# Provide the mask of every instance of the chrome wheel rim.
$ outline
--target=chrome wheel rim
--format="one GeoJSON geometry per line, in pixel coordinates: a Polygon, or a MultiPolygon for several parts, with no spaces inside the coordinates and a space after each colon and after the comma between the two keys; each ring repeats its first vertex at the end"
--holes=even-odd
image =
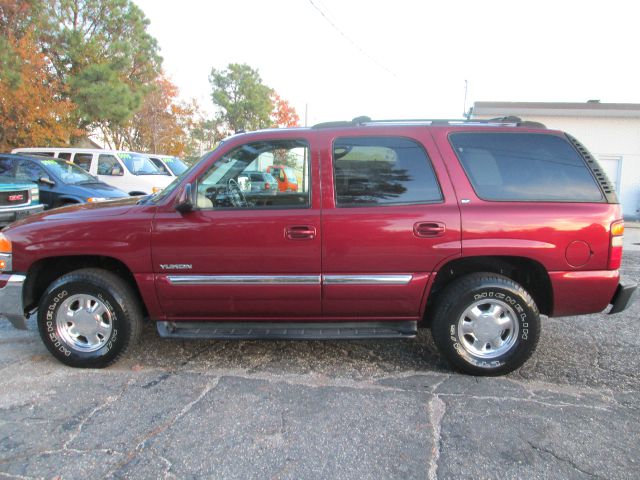
{"type": "Polygon", "coordinates": [[[506,303],[497,299],[485,299],[472,303],[461,315],[458,322],[458,335],[461,344],[466,351],[476,357],[487,359],[499,357],[509,351],[517,341],[519,328],[518,318],[514,310],[506,303]]]}
{"type": "Polygon", "coordinates": [[[112,314],[103,301],[93,295],[83,294],[79,294],[71,296],[63,301],[56,314],[56,328],[59,337],[73,349],[84,352],[92,352],[98,350],[107,343],[112,333],[113,327],[112,314]]]}

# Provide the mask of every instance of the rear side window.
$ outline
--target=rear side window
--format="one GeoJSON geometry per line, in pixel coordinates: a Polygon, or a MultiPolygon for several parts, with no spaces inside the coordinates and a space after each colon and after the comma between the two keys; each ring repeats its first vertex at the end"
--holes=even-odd
{"type": "Polygon", "coordinates": [[[603,196],[593,176],[582,158],[565,139],[553,135],[522,133],[455,133],[450,135],[450,141],[478,197],[486,200],[505,201],[593,202],[603,201],[603,196]]]}
{"type": "Polygon", "coordinates": [[[74,163],[88,172],[90,169],[93,156],[93,154],[77,153],[76,152],[73,162],[74,163]]]}
{"type": "Polygon", "coordinates": [[[432,166],[423,147],[413,140],[399,137],[354,137],[335,139],[333,150],[333,158],[336,205],[340,207],[349,207],[429,203],[440,202],[443,198],[432,166]]]}
{"type": "Polygon", "coordinates": [[[63,152],[59,153],[57,158],[63,159],[69,161],[71,158],[71,153],[69,152],[63,152]]]}

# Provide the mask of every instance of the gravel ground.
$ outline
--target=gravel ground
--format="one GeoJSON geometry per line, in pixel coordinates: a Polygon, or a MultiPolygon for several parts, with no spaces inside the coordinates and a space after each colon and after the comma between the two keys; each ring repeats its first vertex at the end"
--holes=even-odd
{"type": "MultiPolygon", "coordinates": [[[[486,478],[640,478],[640,325],[640,301],[621,314],[545,319],[538,351],[521,370],[502,378],[475,378],[452,373],[435,350],[428,331],[422,331],[417,340],[325,342],[191,341],[161,340],[149,325],[142,341],[126,358],[108,369],[93,371],[67,368],[54,360],[42,345],[36,331],[16,331],[4,320],[0,325],[0,478],[271,478],[275,479],[486,478]]],[[[623,272],[637,281],[640,277],[640,229],[629,229],[623,272]]]]}

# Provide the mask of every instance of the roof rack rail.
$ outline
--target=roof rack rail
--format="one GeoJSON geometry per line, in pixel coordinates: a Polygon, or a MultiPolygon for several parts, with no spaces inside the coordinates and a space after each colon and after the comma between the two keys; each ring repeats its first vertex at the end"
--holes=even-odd
{"type": "Polygon", "coordinates": [[[506,126],[532,128],[547,128],[543,123],[532,121],[524,121],[520,118],[515,116],[508,116],[495,118],[486,120],[484,119],[391,119],[373,120],[369,117],[365,116],[359,116],[350,121],[336,121],[319,123],[311,127],[315,129],[345,127],[353,127],[365,125],[380,125],[409,124],[439,126],[447,126],[464,125],[471,126],[475,125],[484,126],[506,126]]]}

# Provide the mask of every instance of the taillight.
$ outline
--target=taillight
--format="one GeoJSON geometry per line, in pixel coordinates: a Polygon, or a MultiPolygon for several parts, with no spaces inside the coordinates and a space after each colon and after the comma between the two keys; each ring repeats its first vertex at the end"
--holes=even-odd
{"type": "Polygon", "coordinates": [[[264,186],[265,190],[269,190],[271,187],[272,186],[268,183],[264,183],[266,184],[264,186]]]}
{"type": "Polygon", "coordinates": [[[616,270],[620,268],[622,257],[623,245],[624,223],[622,219],[611,224],[610,235],[610,248],[608,266],[608,270],[616,270]]]}

